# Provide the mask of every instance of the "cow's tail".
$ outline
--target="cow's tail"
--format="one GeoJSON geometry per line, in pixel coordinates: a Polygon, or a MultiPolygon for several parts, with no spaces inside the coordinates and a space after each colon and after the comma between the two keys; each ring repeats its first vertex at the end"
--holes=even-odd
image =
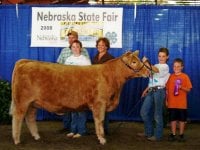
{"type": "MultiPolygon", "coordinates": [[[[11,105],[10,104],[9,115],[11,115],[12,116],[13,115],[13,112],[15,108],[15,99],[14,99],[14,94],[13,93],[14,92],[14,89],[13,89],[13,84],[11,85],[12,86],[12,100],[11,100],[11,105]]],[[[13,82],[12,82],[13,83],[13,82]]]]}
{"type": "Polygon", "coordinates": [[[11,83],[12,91],[12,98],[10,107],[9,112],[9,113],[12,117],[14,107],[15,103],[14,105],[14,94],[13,96],[14,89],[13,88],[14,84],[13,79],[14,81],[14,74],[13,72],[12,79],[12,85],[11,83]]]}
{"type": "Polygon", "coordinates": [[[17,65],[21,64],[18,62],[15,64],[15,66],[13,70],[12,77],[12,81],[11,85],[12,91],[11,89],[12,93],[12,99],[9,111],[9,115],[13,115],[13,111],[15,107],[15,102],[14,95],[15,91],[14,86],[15,82],[14,84],[15,81],[14,81],[16,77],[14,76],[16,76],[15,73],[16,75],[17,65]]]}
{"type": "Polygon", "coordinates": [[[9,111],[9,115],[11,115],[11,117],[13,113],[14,101],[12,99],[9,111]]]}

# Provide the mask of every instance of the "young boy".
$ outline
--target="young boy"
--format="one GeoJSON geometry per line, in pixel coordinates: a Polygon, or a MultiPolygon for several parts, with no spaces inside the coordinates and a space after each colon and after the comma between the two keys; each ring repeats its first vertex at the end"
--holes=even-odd
{"type": "Polygon", "coordinates": [[[173,69],[174,73],[170,75],[170,77],[166,85],[167,94],[166,103],[167,106],[169,111],[169,117],[171,128],[171,133],[168,138],[169,141],[174,141],[176,140],[175,135],[176,137],[176,128],[178,124],[179,126],[179,137],[178,141],[182,142],[185,141],[184,134],[185,124],[187,117],[187,93],[191,90],[192,86],[190,79],[187,74],[186,74],[182,72],[184,65],[183,60],[179,58],[176,58],[173,63],[173,69]]]}
{"type": "Polygon", "coordinates": [[[160,62],[154,66],[159,69],[159,73],[154,73],[149,79],[149,83],[147,88],[143,91],[142,96],[143,97],[145,97],[140,113],[142,118],[144,122],[144,133],[138,133],[138,136],[142,137],[146,137],[149,141],[158,141],[162,139],[163,133],[163,106],[165,98],[166,91],[165,90],[165,85],[167,81],[170,74],[169,73],[169,66],[167,65],[167,61],[169,56],[169,52],[167,48],[160,48],[158,52],[158,62],[160,62]],[[153,121],[155,121],[155,125],[154,127],[153,121]]]}

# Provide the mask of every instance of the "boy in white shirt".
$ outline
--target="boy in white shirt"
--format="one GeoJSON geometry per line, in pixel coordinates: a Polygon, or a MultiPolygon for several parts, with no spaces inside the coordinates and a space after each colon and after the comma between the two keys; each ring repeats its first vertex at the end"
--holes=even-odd
{"type": "Polygon", "coordinates": [[[165,89],[165,85],[169,77],[169,66],[166,64],[169,56],[169,52],[167,48],[160,48],[158,54],[158,59],[159,63],[154,66],[159,69],[159,73],[154,73],[149,79],[149,83],[147,88],[143,91],[142,96],[143,97],[145,97],[140,113],[142,118],[144,122],[144,133],[138,133],[139,136],[143,136],[147,138],[148,140],[153,141],[158,141],[162,139],[163,133],[163,109],[166,93],[165,89]],[[154,122],[155,120],[155,124],[154,126],[154,122]]]}

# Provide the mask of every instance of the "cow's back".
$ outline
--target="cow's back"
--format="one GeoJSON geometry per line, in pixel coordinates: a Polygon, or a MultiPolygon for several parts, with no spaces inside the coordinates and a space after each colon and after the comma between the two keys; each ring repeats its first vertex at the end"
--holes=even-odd
{"type": "Polygon", "coordinates": [[[18,61],[15,66],[13,73],[13,83],[12,87],[13,93],[13,98],[18,104],[25,103],[21,101],[26,101],[27,103],[32,102],[37,106],[41,107],[47,110],[52,112],[61,111],[69,109],[73,110],[80,109],[83,107],[87,107],[88,104],[92,104],[95,99],[101,94],[100,90],[107,88],[109,88],[108,83],[112,75],[108,73],[108,69],[105,65],[83,66],[78,66],[64,65],[52,63],[43,62],[28,60],[23,59],[18,61]],[[110,75],[108,77],[105,73],[110,75]]]}

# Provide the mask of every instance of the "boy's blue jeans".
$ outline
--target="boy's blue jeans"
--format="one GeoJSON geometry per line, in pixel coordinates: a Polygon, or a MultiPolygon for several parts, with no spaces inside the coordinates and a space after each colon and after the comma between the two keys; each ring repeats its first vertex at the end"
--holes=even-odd
{"type": "Polygon", "coordinates": [[[78,134],[84,135],[86,132],[86,123],[87,117],[86,112],[72,112],[71,114],[72,118],[71,125],[71,132],[77,134],[75,133],[80,133],[78,134]]]}
{"type": "Polygon", "coordinates": [[[163,134],[163,106],[165,98],[165,89],[159,89],[155,91],[153,91],[148,93],[144,100],[140,113],[142,118],[144,122],[144,131],[146,136],[148,137],[155,136],[158,140],[162,138],[163,134]],[[155,124],[154,122],[155,120],[155,124]]]}

